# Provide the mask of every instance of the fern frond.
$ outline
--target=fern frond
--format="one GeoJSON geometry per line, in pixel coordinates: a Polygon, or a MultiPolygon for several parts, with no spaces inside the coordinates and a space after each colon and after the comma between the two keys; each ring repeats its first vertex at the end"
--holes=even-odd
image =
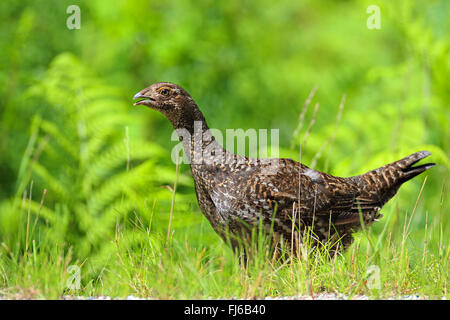
{"type": "Polygon", "coordinates": [[[52,135],[51,136],[55,142],[57,142],[60,147],[69,154],[72,158],[76,159],[79,157],[77,148],[75,148],[73,141],[71,141],[65,137],[62,133],[61,129],[57,128],[59,127],[53,123],[49,122],[50,121],[43,120],[40,125],[43,132],[48,133],[46,134],[52,135]]]}
{"type": "MultiPolygon", "coordinates": [[[[53,228],[47,232],[54,232],[53,238],[77,243],[76,253],[83,255],[96,251],[102,251],[105,245],[105,238],[114,236],[116,222],[125,220],[144,214],[148,208],[145,205],[147,199],[156,195],[160,196],[163,211],[170,206],[171,193],[161,186],[167,184],[171,185],[175,178],[172,166],[167,167],[167,152],[159,146],[148,142],[125,137],[125,126],[134,126],[141,121],[130,114],[130,104],[121,97],[119,89],[104,84],[95,77],[71,54],[62,54],[54,59],[43,80],[31,88],[28,94],[43,100],[46,107],[39,118],[37,142],[48,138],[48,142],[43,148],[42,156],[36,158],[28,164],[28,168],[35,176],[40,188],[46,188],[49,195],[41,210],[43,218],[49,221],[53,228]]],[[[180,185],[190,185],[188,177],[181,175],[178,180],[180,185]]],[[[32,202],[32,210],[37,211],[36,205],[32,202]]],[[[180,209],[187,209],[186,204],[181,204],[180,209]]]]}
{"type": "Polygon", "coordinates": [[[38,175],[45,183],[45,188],[49,190],[49,192],[55,194],[53,195],[57,197],[62,200],[67,201],[69,200],[69,194],[67,191],[67,186],[53,176],[45,167],[38,163],[34,163],[33,168],[34,173],[38,175]]]}

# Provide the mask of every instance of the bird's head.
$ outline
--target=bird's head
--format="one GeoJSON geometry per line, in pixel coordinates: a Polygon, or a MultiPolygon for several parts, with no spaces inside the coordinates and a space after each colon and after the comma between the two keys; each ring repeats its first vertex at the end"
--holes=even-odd
{"type": "Polygon", "coordinates": [[[133,98],[135,100],[140,99],[133,105],[144,105],[156,110],[163,112],[165,114],[167,113],[180,112],[182,108],[193,101],[189,94],[184,89],[177,85],[169,82],[158,82],[138,92],[133,98]]]}
{"type": "Polygon", "coordinates": [[[159,111],[166,116],[175,128],[191,128],[193,121],[204,120],[203,116],[194,101],[186,90],[175,84],[168,82],[159,82],[153,84],[134,95],[133,99],[138,101],[134,103],[135,106],[139,105],[143,105],[159,111]]]}

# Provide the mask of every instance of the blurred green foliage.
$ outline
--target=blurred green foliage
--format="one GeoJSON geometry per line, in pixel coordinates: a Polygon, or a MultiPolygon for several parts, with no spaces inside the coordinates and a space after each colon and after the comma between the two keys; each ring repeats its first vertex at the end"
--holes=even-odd
{"type": "MultiPolygon", "coordinates": [[[[125,234],[136,225],[162,236],[166,233],[172,195],[170,189],[176,178],[169,152],[176,143],[169,141],[172,129],[163,116],[147,109],[132,107],[131,97],[138,91],[156,81],[172,81],[187,89],[203,111],[210,126],[222,130],[229,128],[280,128],[281,156],[298,158],[299,136],[293,137],[302,105],[314,86],[318,88],[311,104],[320,103],[316,121],[302,155],[302,162],[336,175],[347,176],[359,174],[423,149],[433,152],[431,159],[439,165],[430,171],[411,228],[419,234],[414,240],[420,244],[426,219],[440,226],[447,242],[450,232],[448,194],[450,142],[449,21],[450,1],[255,1],[143,1],[85,1],[5,0],[0,2],[0,242],[19,255],[34,239],[39,247],[58,245],[70,247],[78,259],[109,253],[118,228],[125,234]],[[368,30],[366,8],[373,3],[381,8],[381,30],[368,30]],[[66,7],[75,3],[81,8],[81,29],[68,30],[66,7]],[[341,120],[336,124],[339,103],[344,93],[346,98],[341,120]],[[332,144],[324,145],[333,136],[332,144]]],[[[198,210],[188,166],[181,166],[178,178],[174,229],[181,239],[187,234],[192,243],[201,245],[205,238],[218,240],[198,210]]],[[[423,175],[402,187],[391,224],[401,224],[405,213],[411,212],[423,181],[423,175]]],[[[305,121],[312,117],[312,107],[305,121]]]]}

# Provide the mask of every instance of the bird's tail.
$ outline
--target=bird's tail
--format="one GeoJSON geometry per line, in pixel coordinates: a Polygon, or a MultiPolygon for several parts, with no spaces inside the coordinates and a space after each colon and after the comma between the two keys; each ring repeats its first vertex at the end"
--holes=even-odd
{"type": "Polygon", "coordinates": [[[411,179],[435,165],[434,162],[416,166],[412,166],[422,159],[432,154],[427,151],[421,151],[410,155],[402,159],[386,165],[380,168],[373,170],[354,178],[361,191],[361,197],[377,202],[380,207],[395,195],[401,185],[405,182],[411,179]]]}
{"type": "Polygon", "coordinates": [[[395,162],[385,166],[385,170],[392,172],[393,176],[397,176],[397,183],[401,184],[411,179],[435,165],[435,163],[429,163],[417,166],[412,166],[422,159],[432,154],[427,151],[421,151],[416,153],[415,153],[395,162]]]}

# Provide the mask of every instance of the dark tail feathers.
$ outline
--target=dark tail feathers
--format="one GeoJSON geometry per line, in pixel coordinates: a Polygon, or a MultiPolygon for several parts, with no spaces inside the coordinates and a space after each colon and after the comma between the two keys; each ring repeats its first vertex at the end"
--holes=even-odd
{"type": "MultiPolygon", "coordinates": [[[[412,166],[422,159],[432,154],[427,151],[421,151],[410,155],[402,159],[366,173],[362,175],[349,178],[351,182],[355,183],[358,188],[360,193],[356,199],[357,206],[352,207],[353,213],[361,211],[366,212],[377,212],[376,218],[378,216],[378,212],[382,206],[394,196],[402,184],[435,165],[434,163],[429,163],[417,166],[412,166]]],[[[352,215],[349,212],[348,214],[336,220],[335,224],[342,224],[357,221],[358,215],[352,215]]]]}
{"type": "Polygon", "coordinates": [[[411,179],[430,168],[436,165],[433,163],[429,163],[417,166],[412,166],[422,159],[432,154],[427,151],[421,151],[416,153],[415,153],[408,156],[389,165],[392,168],[397,168],[399,175],[399,182],[403,183],[411,179]]]}

